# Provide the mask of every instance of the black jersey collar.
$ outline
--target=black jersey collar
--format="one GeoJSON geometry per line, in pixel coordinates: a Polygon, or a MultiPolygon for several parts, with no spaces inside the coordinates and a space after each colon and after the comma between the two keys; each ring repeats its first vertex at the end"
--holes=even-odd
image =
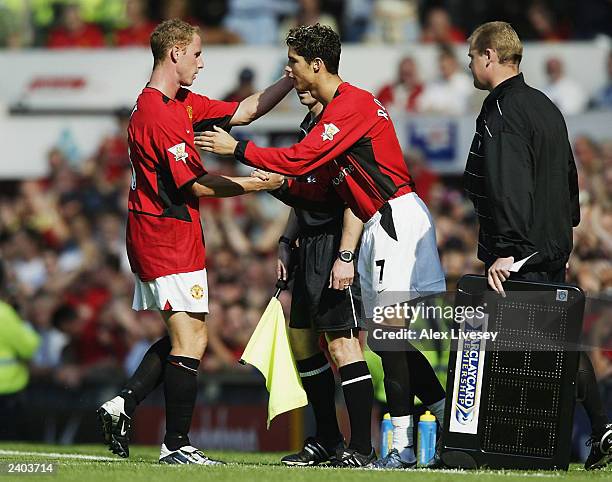
{"type": "Polygon", "coordinates": [[[523,74],[524,73],[520,73],[516,75],[505,80],[495,87],[490,93],[487,97],[487,101],[496,99],[500,97],[501,93],[510,88],[521,85],[525,85],[523,74]]]}
{"type": "Polygon", "coordinates": [[[338,87],[334,94],[333,98],[335,98],[339,96],[350,84],[347,82],[342,82],[338,87]]]}
{"type": "Polygon", "coordinates": [[[145,87],[145,89],[149,89],[158,92],[162,97],[162,101],[166,104],[172,100],[175,100],[171,98],[170,98],[163,93],[163,92],[156,88],[150,86],[148,82],[145,87]]]}

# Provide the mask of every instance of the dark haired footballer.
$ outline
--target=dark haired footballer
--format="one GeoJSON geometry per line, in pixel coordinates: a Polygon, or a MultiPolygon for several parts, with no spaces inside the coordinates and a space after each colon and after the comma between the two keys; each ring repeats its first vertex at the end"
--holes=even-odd
{"type": "MultiPolygon", "coordinates": [[[[340,197],[364,224],[358,266],[366,318],[372,318],[374,306],[386,306],[388,294],[393,293],[404,298],[393,300],[393,304],[413,299],[416,293],[445,291],[445,280],[438,256],[433,221],[425,205],[415,192],[413,181],[407,169],[391,118],[382,104],[370,93],[343,81],[338,74],[341,47],[339,37],[330,27],[318,25],[293,28],[287,37],[288,65],[296,90],[309,92],[325,107],[320,120],[300,142],[288,148],[262,148],[249,141],[238,142],[218,127],[196,139],[196,144],[205,150],[225,155],[232,155],[247,165],[291,176],[301,176],[309,172],[317,177],[317,183],[301,183],[291,179],[285,182],[277,196],[284,201],[316,204],[337,202],[340,197]]],[[[371,466],[383,468],[408,468],[416,465],[412,437],[412,402],[411,375],[428,387],[422,391],[429,395],[424,402],[432,407],[438,419],[442,422],[445,394],[428,362],[416,372],[414,357],[425,358],[419,351],[396,352],[379,350],[385,374],[385,388],[393,425],[393,449],[386,458],[375,462],[375,453],[350,446],[337,455],[337,464],[344,466],[371,466]]],[[[405,319],[387,320],[393,326],[404,326],[405,319]]]]}

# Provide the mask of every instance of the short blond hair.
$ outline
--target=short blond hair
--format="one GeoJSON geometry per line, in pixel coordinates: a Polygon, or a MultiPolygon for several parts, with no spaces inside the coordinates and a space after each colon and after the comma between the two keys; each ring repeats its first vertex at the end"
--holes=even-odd
{"type": "Polygon", "coordinates": [[[500,21],[496,21],[483,24],[476,28],[469,38],[470,49],[476,50],[479,54],[483,54],[487,48],[495,50],[498,56],[500,64],[509,63],[519,65],[522,58],[523,51],[523,47],[517,33],[509,23],[500,21]]]}
{"type": "Polygon", "coordinates": [[[157,64],[164,60],[168,52],[172,47],[177,46],[184,48],[192,42],[194,35],[199,35],[199,28],[179,19],[170,19],[159,24],[152,33],[150,37],[150,44],[154,59],[154,63],[157,64]]]}

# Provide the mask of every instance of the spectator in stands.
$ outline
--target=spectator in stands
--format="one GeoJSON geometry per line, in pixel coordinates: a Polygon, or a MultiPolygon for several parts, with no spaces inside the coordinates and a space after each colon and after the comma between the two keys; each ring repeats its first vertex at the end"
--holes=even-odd
{"type": "Polygon", "coordinates": [[[27,307],[27,318],[41,338],[41,344],[33,360],[34,369],[33,376],[48,376],[52,370],[59,365],[63,349],[68,341],[67,336],[55,328],[52,323],[57,304],[57,297],[42,290],[37,293],[32,301],[27,307]]]}
{"type": "Polygon", "coordinates": [[[418,2],[415,0],[373,0],[373,15],[365,39],[368,42],[380,42],[394,44],[398,44],[415,41],[419,38],[420,29],[418,19],[418,2]]]}
{"type": "Polygon", "coordinates": [[[208,333],[208,353],[200,368],[205,371],[216,371],[228,368],[234,366],[236,361],[234,353],[224,342],[222,335],[223,328],[225,324],[225,311],[224,306],[212,299],[209,303],[209,313],[207,317],[208,333]]]}
{"type": "Polygon", "coordinates": [[[563,62],[558,57],[551,57],[546,62],[546,72],[549,82],[542,90],[556,105],[564,115],[568,115],[581,114],[586,108],[588,99],[585,92],[579,84],[566,76],[564,70],[563,62]]]}
{"type": "Polygon", "coordinates": [[[449,44],[458,43],[464,43],[466,40],[465,34],[458,28],[452,24],[449,12],[443,7],[437,6],[430,9],[427,13],[424,27],[421,36],[421,41],[425,43],[449,44]]]}
{"type": "Polygon", "coordinates": [[[115,112],[116,126],[113,132],[102,138],[97,151],[92,158],[87,160],[83,166],[82,171],[85,176],[95,177],[100,176],[107,182],[113,184],[119,181],[124,174],[129,170],[131,175],[128,153],[127,134],[127,128],[132,109],[127,107],[119,109],[115,112]]]}
{"type": "Polygon", "coordinates": [[[228,0],[229,6],[229,12],[223,21],[226,28],[240,37],[243,42],[252,45],[264,45],[275,44],[278,40],[278,25],[279,3],[274,0],[228,0]]]}
{"type": "Polygon", "coordinates": [[[410,149],[405,152],[405,160],[412,178],[416,186],[416,191],[419,197],[429,206],[430,199],[432,192],[438,185],[440,181],[438,174],[428,168],[422,153],[415,149],[410,149]]]}
{"type": "Polygon", "coordinates": [[[285,21],[280,24],[279,29],[279,41],[284,42],[286,36],[290,29],[303,25],[313,25],[317,23],[330,26],[334,31],[338,32],[338,27],[336,21],[333,16],[326,13],[321,12],[320,0],[298,0],[298,10],[296,15],[288,17],[285,21]]]}
{"type": "Polygon", "coordinates": [[[31,45],[34,35],[33,25],[30,20],[30,13],[29,2],[18,1],[0,2],[0,48],[5,47],[12,49],[24,48],[31,45]]]}
{"type": "Polygon", "coordinates": [[[373,0],[346,0],[344,6],[342,23],[343,29],[343,41],[351,43],[362,41],[369,27],[373,12],[373,0]]]}
{"type": "Polygon", "coordinates": [[[187,0],[161,0],[160,16],[162,20],[167,20],[175,18],[181,19],[193,25],[199,25],[200,23],[198,19],[193,16],[191,9],[191,3],[187,0]]]}
{"type": "Polygon", "coordinates": [[[240,36],[227,29],[222,25],[224,17],[227,13],[227,0],[208,0],[205,2],[196,2],[198,16],[202,21],[201,30],[207,45],[218,44],[237,44],[242,42],[240,36]]]}
{"type": "Polygon", "coordinates": [[[220,333],[222,341],[232,354],[235,363],[239,360],[254,329],[254,326],[251,326],[251,321],[247,315],[243,303],[234,303],[225,308],[225,322],[220,333]]]}
{"type": "Polygon", "coordinates": [[[223,100],[229,102],[240,102],[256,92],[254,85],[255,73],[250,67],[245,67],[240,70],[237,81],[238,81],[237,85],[228,93],[224,96],[223,100]]]}
{"type": "Polygon", "coordinates": [[[117,30],[114,35],[115,39],[115,45],[122,47],[145,47],[149,46],[150,40],[150,36],[155,27],[155,23],[151,21],[148,15],[147,4],[145,0],[126,0],[125,5],[125,16],[127,20],[127,25],[123,28],[117,30]]]}
{"type": "Polygon", "coordinates": [[[596,93],[592,100],[592,104],[595,108],[602,109],[612,109],[612,50],[608,53],[607,60],[607,79],[606,84],[599,89],[596,93]]]}
{"type": "Polygon", "coordinates": [[[418,108],[419,112],[452,115],[460,115],[467,112],[469,99],[472,93],[472,83],[468,75],[460,69],[453,47],[448,45],[441,45],[438,58],[440,74],[439,79],[429,84],[427,84],[418,104],[418,108]]]}
{"type": "Polygon", "coordinates": [[[81,15],[79,3],[68,3],[63,6],[59,25],[51,29],[48,36],[46,46],[50,48],[95,48],[104,47],[105,44],[103,32],[97,25],[85,22],[81,15]]]}
{"type": "Polygon", "coordinates": [[[16,232],[11,239],[11,251],[6,253],[7,259],[12,260],[12,267],[15,273],[20,288],[29,295],[34,294],[38,288],[42,287],[47,279],[47,274],[41,248],[41,239],[33,232],[22,229],[16,232]]]}
{"type": "Polygon", "coordinates": [[[21,318],[12,306],[4,301],[5,276],[3,263],[0,261],[0,440],[18,440],[23,434],[22,426],[27,418],[21,413],[23,402],[23,392],[29,381],[29,362],[35,354],[40,342],[40,337],[21,318]]]}
{"type": "Polygon", "coordinates": [[[584,135],[579,135],[574,139],[573,146],[574,153],[577,164],[583,177],[580,181],[582,184],[581,188],[586,188],[590,195],[596,195],[597,188],[595,187],[598,182],[603,180],[603,167],[602,154],[600,146],[594,139],[584,135]]]}
{"type": "Polygon", "coordinates": [[[378,100],[384,104],[386,108],[401,111],[415,112],[421,95],[423,93],[424,87],[420,80],[416,63],[412,57],[404,57],[399,63],[397,80],[394,83],[385,85],[377,94],[378,100]]]}
{"type": "Polygon", "coordinates": [[[568,32],[558,26],[554,14],[544,2],[540,1],[536,1],[530,5],[527,14],[529,22],[535,33],[538,40],[549,42],[555,42],[567,40],[569,36],[568,32]]]}
{"type": "Polygon", "coordinates": [[[147,311],[135,312],[128,310],[126,314],[135,317],[142,334],[142,336],[134,341],[127,354],[124,363],[125,372],[129,378],[135,371],[146,352],[153,343],[165,335],[165,327],[159,316],[154,311],[147,311]]]}
{"type": "Polygon", "coordinates": [[[610,402],[607,406],[612,408],[612,323],[609,322],[612,318],[612,310],[608,308],[604,310],[593,324],[590,340],[591,344],[594,348],[592,352],[592,359],[596,375],[602,389],[604,389],[610,402]]]}
{"type": "MultiPolygon", "coordinates": [[[[75,339],[79,334],[82,328],[82,321],[75,309],[69,305],[65,304],[57,304],[56,298],[49,298],[53,303],[52,311],[49,316],[49,326],[44,326],[45,320],[40,320],[40,315],[33,318],[34,325],[41,336],[43,341],[41,346],[34,360],[37,376],[47,376],[50,369],[52,374],[60,368],[64,359],[64,351],[71,341],[75,339]]],[[[50,296],[41,291],[43,301],[50,296]]]]}
{"type": "Polygon", "coordinates": [[[79,339],[82,333],[84,321],[75,308],[68,304],[61,304],[55,311],[52,317],[53,327],[66,337],[61,351],[58,362],[53,373],[53,380],[62,387],[75,387],[79,385],[81,380],[81,372],[80,368],[76,362],[76,353],[79,339]]]}
{"type": "Polygon", "coordinates": [[[166,20],[174,18],[179,18],[191,24],[200,26],[207,45],[220,44],[236,44],[242,41],[239,35],[225,28],[221,24],[223,15],[218,13],[219,8],[225,13],[225,2],[213,1],[199,2],[199,12],[204,20],[203,24],[200,19],[195,17],[191,8],[193,4],[186,0],[162,0],[161,9],[161,15],[162,20],[166,20]]]}

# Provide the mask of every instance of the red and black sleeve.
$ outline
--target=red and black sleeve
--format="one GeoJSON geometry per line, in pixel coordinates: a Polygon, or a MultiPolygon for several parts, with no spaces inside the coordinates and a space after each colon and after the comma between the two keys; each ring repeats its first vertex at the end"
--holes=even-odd
{"type": "Polygon", "coordinates": [[[185,130],[179,122],[166,122],[163,127],[160,126],[158,130],[158,148],[171,174],[177,189],[182,187],[207,173],[203,166],[202,162],[193,141],[193,136],[187,135],[185,130]]]}
{"type": "Polygon", "coordinates": [[[262,148],[249,141],[239,141],[234,153],[236,159],[248,165],[270,171],[292,176],[302,175],[315,169],[338,157],[347,150],[368,132],[372,124],[358,110],[344,104],[335,105],[330,104],[317,124],[303,140],[293,146],[285,148],[262,148]]]}
{"type": "Polygon", "coordinates": [[[239,102],[229,102],[214,100],[202,95],[190,92],[188,100],[191,104],[193,109],[192,116],[192,120],[194,132],[208,131],[212,131],[214,126],[220,127],[228,132],[231,128],[230,122],[238,108],[239,102]]]}

